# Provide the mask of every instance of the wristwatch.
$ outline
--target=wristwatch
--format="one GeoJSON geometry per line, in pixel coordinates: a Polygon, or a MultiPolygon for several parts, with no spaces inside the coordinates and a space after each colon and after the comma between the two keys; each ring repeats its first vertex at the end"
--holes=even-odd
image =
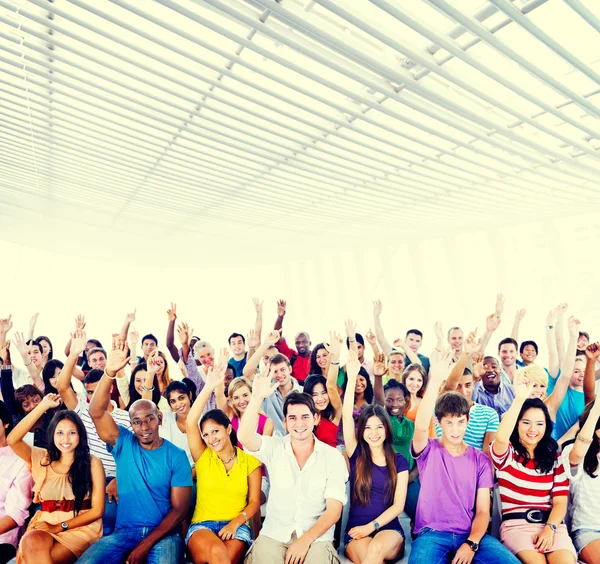
{"type": "Polygon", "coordinates": [[[468,545],[469,545],[473,552],[476,553],[479,549],[479,543],[477,543],[468,539],[464,542],[468,545]]]}
{"type": "Polygon", "coordinates": [[[68,522],[64,521],[65,522],[61,522],[61,524],[60,524],[63,531],[67,531],[69,527],[68,522]]]}
{"type": "Polygon", "coordinates": [[[376,521],[374,521],[373,524],[376,531],[380,529],[380,524],[376,521]]]}
{"type": "Polygon", "coordinates": [[[556,532],[557,528],[558,527],[554,524],[549,522],[548,521],[545,525],[549,527],[554,531],[552,532],[556,532]]]}

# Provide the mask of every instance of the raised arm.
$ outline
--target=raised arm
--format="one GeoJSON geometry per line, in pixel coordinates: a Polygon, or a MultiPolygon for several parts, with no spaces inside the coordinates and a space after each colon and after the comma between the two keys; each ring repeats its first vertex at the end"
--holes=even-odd
{"type": "Polygon", "coordinates": [[[430,358],[431,363],[429,376],[430,380],[424,395],[419,406],[415,419],[415,429],[412,444],[412,448],[415,455],[419,455],[427,446],[431,419],[434,412],[434,408],[438,395],[438,391],[442,383],[448,376],[450,372],[452,364],[453,352],[450,348],[443,351],[434,351],[430,358]]]}
{"type": "Polygon", "coordinates": [[[246,341],[248,348],[247,356],[246,357],[247,359],[254,355],[257,349],[260,345],[261,336],[259,332],[255,329],[250,329],[247,336],[246,341]]]}
{"type": "Polygon", "coordinates": [[[131,364],[138,364],[137,351],[137,345],[139,341],[139,333],[134,327],[129,333],[129,355],[131,360],[131,364]]]}
{"type": "MultiPolygon", "coordinates": [[[[86,323],[84,316],[82,314],[78,314],[75,319],[75,331],[81,330],[82,331],[85,329],[86,323]]],[[[70,354],[71,340],[70,338],[66,345],[65,350],[65,355],[67,358],[70,354]]]]}
{"type": "Polygon", "coordinates": [[[97,386],[89,406],[89,414],[94,423],[100,439],[109,445],[114,446],[119,436],[119,429],[114,419],[108,412],[110,397],[111,386],[119,371],[126,366],[130,359],[127,354],[128,347],[127,342],[118,337],[113,339],[112,348],[108,355],[104,373],[97,386]]]}
{"type": "Polygon", "coordinates": [[[514,383],[515,398],[510,407],[503,416],[497,429],[494,443],[492,448],[495,455],[501,457],[508,451],[510,437],[518,420],[519,414],[524,403],[529,397],[534,384],[526,380],[521,380],[514,383]]]}
{"type": "Polygon", "coordinates": [[[186,421],[186,434],[192,457],[195,463],[201,457],[206,448],[206,444],[202,438],[199,423],[201,417],[213,391],[224,382],[227,365],[227,352],[225,349],[225,355],[221,354],[216,366],[208,368],[205,386],[201,391],[194,403],[192,405],[186,421]]]}
{"type": "Polygon", "coordinates": [[[166,339],[166,345],[168,350],[172,357],[175,362],[179,362],[180,359],[178,350],[174,342],[175,325],[177,317],[176,308],[176,304],[171,301],[171,307],[167,310],[168,320],[168,325],[166,339]]]}
{"type": "Polygon", "coordinates": [[[547,407],[550,413],[551,417],[556,418],[556,414],[566,394],[569,387],[574,368],[577,348],[577,344],[580,321],[571,316],[568,323],[569,335],[570,335],[568,348],[561,368],[561,373],[550,396],[545,401],[547,407]]]}
{"type": "Polygon", "coordinates": [[[13,325],[12,318],[12,314],[6,318],[0,319],[0,348],[4,345],[6,341],[8,332],[9,332],[13,325]]]}
{"type": "Polygon", "coordinates": [[[394,348],[398,349],[403,351],[405,355],[409,360],[411,365],[412,364],[422,365],[421,361],[418,357],[416,353],[410,348],[402,338],[398,338],[394,340],[394,348]]]}
{"type": "Polygon", "coordinates": [[[136,308],[134,311],[126,314],[125,320],[120,332],[120,336],[123,340],[127,340],[129,332],[130,325],[135,321],[136,315],[136,308]]]}
{"type": "Polygon", "coordinates": [[[252,299],[256,314],[255,325],[254,329],[258,334],[260,338],[262,332],[263,324],[263,301],[256,297],[252,299]]]}
{"type": "Polygon", "coordinates": [[[256,375],[253,382],[251,399],[241,419],[238,431],[238,436],[243,445],[245,450],[249,452],[257,452],[262,447],[262,438],[256,431],[259,417],[259,413],[264,399],[271,395],[278,386],[277,382],[272,385],[270,371],[256,375]]]}
{"type": "Polygon", "coordinates": [[[334,417],[336,421],[340,421],[342,414],[342,403],[337,382],[339,370],[341,345],[343,341],[338,333],[334,331],[330,331],[328,343],[324,343],[325,348],[329,353],[329,363],[326,386],[330,403],[334,411],[334,417]]]}
{"type": "Polygon", "coordinates": [[[496,298],[495,310],[493,314],[489,315],[486,319],[486,330],[483,335],[481,340],[480,351],[484,352],[488,345],[493,334],[498,328],[501,322],[504,306],[505,299],[503,294],[499,293],[496,298]]]}
{"type": "Polygon", "coordinates": [[[358,356],[358,347],[356,339],[356,322],[350,319],[345,321],[345,327],[349,345],[349,349],[354,351],[358,356]]]}
{"type": "Polygon", "coordinates": [[[436,321],[434,324],[434,332],[436,336],[436,348],[439,352],[444,349],[446,345],[445,339],[444,339],[442,323],[441,321],[436,321]]]}
{"type": "Polygon", "coordinates": [[[481,339],[477,340],[477,328],[475,330],[469,333],[463,344],[463,350],[458,360],[454,365],[451,372],[446,381],[444,391],[455,391],[463,375],[468,362],[479,349],[481,345],[481,339]]]}
{"type": "Polygon", "coordinates": [[[180,341],[182,348],[182,359],[184,363],[188,362],[190,351],[189,343],[194,329],[190,329],[187,323],[184,322],[179,325],[177,329],[178,333],[178,337],[180,341]]]}
{"type": "Polygon", "coordinates": [[[515,315],[515,318],[512,329],[511,336],[515,341],[519,342],[518,336],[519,332],[520,324],[526,313],[526,309],[518,309],[515,315]]]}
{"type": "Polygon", "coordinates": [[[283,339],[282,333],[283,321],[284,317],[286,313],[286,300],[280,299],[277,303],[277,317],[274,326],[274,330],[279,331],[280,335],[279,339],[277,342],[278,345],[283,339]]]}
{"type": "Polygon", "coordinates": [[[32,379],[33,383],[40,391],[44,392],[45,388],[43,381],[36,367],[33,365],[33,361],[30,359],[29,352],[31,345],[27,345],[24,339],[23,333],[16,332],[13,339],[14,344],[18,351],[28,372],[32,379]]]}
{"type": "Polygon", "coordinates": [[[67,359],[64,366],[59,375],[56,385],[56,387],[65,406],[70,410],[75,410],[79,402],[75,393],[71,386],[71,378],[80,354],[85,350],[86,340],[86,336],[85,332],[81,330],[77,330],[74,334],[71,334],[71,341],[70,354],[67,359]]]}
{"type": "Polygon", "coordinates": [[[583,461],[588,450],[593,441],[596,430],[596,426],[597,422],[600,417],[600,395],[595,400],[587,418],[585,423],[578,433],[577,438],[569,455],[569,462],[571,466],[577,466],[583,461]]]}
{"type": "Polygon", "coordinates": [[[30,320],[29,327],[29,333],[28,340],[32,340],[34,339],[35,329],[39,315],[39,313],[35,313],[30,320]]]}
{"type": "Polygon", "coordinates": [[[564,323],[566,312],[569,306],[565,303],[563,303],[558,306],[558,314],[556,324],[556,343],[558,355],[558,360],[559,364],[562,364],[565,354],[564,327],[564,323]]]}
{"type": "Polygon", "coordinates": [[[380,318],[382,311],[382,304],[380,300],[375,300],[373,303],[373,314],[375,331],[376,337],[383,351],[388,358],[393,348],[386,338],[382,327],[380,318]]]}
{"type": "Polygon", "coordinates": [[[352,456],[356,449],[357,443],[353,413],[355,397],[355,389],[357,377],[360,369],[360,363],[354,350],[349,349],[349,357],[346,366],[347,381],[346,388],[344,395],[342,415],[344,441],[348,457],[352,456]]]}
{"type": "Polygon", "coordinates": [[[272,330],[267,335],[264,340],[256,350],[253,355],[250,355],[243,370],[243,376],[251,380],[253,380],[258,366],[267,349],[275,345],[280,339],[280,330],[272,330]]]}
{"type": "Polygon", "coordinates": [[[592,401],[594,401],[596,396],[595,390],[596,376],[596,368],[595,370],[596,363],[600,357],[600,343],[596,342],[597,343],[591,343],[586,349],[586,365],[583,384],[585,403],[586,405],[592,401]]]}
{"type": "Polygon", "coordinates": [[[373,352],[373,358],[377,357],[380,352],[380,350],[377,343],[377,338],[375,334],[373,333],[371,329],[368,329],[370,330],[366,333],[365,338],[371,347],[371,348],[373,352]]]}
{"type": "Polygon", "coordinates": [[[142,391],[141,398],[147,400],[152,401],[153,392],[155,388],[155,378],[159,369],[160,359],[157,348],[148,355],[147,364],[147,368],[144,383],[142,386],[142,391]]]}
{"type": "Polygon", "coordinates": [[[388,372],[385,353],[381,352],[375,356],[373,368],[374,374],[374,400],[377,405],[385,406],[385,395],[383,383],[383,376],[388,372]]]}
{"type": "Polygon", "coordinates": [[[556,326],[559,308],[557,307],[551,310],[547,316],[545,329],[546,333],[546,341],[548,352],[548,372],[553,378],[557,377],[560,365],[556,337],[556,326]]]}
{"type": "Polygon", "coordinates": [[[31,455],[32,451],[31,446],[23,441],[28,432],[30,432],[37,421],[50,409],[57,408],[60,404],[60,396],[57,394],[47,394],[35,408],[18,423],[7,437],[8,444],[17,455],[27,463],[31,463],[31,455]]]}

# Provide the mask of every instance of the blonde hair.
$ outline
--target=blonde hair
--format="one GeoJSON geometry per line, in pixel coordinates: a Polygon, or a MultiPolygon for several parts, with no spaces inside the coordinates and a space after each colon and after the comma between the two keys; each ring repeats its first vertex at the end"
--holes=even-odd
{"type": "MultiPolygon", "coordinates": [[[[247,387],[252,394],[252,382],[245,377],[239,377],[233,379],[228,388],[228,397],[230,401],[233,397],[233,394],[239,389],[243,387],[247,387]]],[[[238,410],[231,404],[231,409],[238,418],[241,416],[238,410]]]]}
{"type": "Polygon", "coordinates": [[[533,363],[525,367],[518,369],[515,373],[513,380],[515,385],[525,380],[542,385],[546,387],[548,386],[548,374],[543,368],[533,363]]]}

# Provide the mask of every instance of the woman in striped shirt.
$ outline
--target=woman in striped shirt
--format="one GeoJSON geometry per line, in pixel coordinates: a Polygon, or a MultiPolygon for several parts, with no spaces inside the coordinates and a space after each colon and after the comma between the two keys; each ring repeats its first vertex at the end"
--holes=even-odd
{"type": "Polygon", "coordinates": [[[558,445],[552,437],[552,422],[546,406],[539,398],[529,398],[533,384],[525,380],[515,384],[515,398],[511,406],[502,419],[491,447],[491,457],[496,470],[502,507],[502,525],[500,531],[501,541],[525,564],[567,564],[576,562],[576,553],[563,520],[566,514],[569,487],[566,472],[558,457],[558,445]]]}

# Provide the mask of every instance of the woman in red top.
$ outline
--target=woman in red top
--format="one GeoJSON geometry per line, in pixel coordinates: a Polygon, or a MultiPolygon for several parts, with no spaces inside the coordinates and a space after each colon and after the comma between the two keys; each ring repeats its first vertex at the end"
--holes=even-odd
{"type": "Polygon", "coordinates": [[[330,336],[330,344],[324,344],[329,354],[330,365],[327,374],[327,380],[322,374],[312,374],[305,382],[303,391],[312,397],[316,408],[319,413],[319,423],[315,430],[315,436],[321,441],[335,448],[338,429],[342,413],[342,403],[337,382],[339,367],[339,357],[342,340],[339,334],[332,332],[330,336]]]}

